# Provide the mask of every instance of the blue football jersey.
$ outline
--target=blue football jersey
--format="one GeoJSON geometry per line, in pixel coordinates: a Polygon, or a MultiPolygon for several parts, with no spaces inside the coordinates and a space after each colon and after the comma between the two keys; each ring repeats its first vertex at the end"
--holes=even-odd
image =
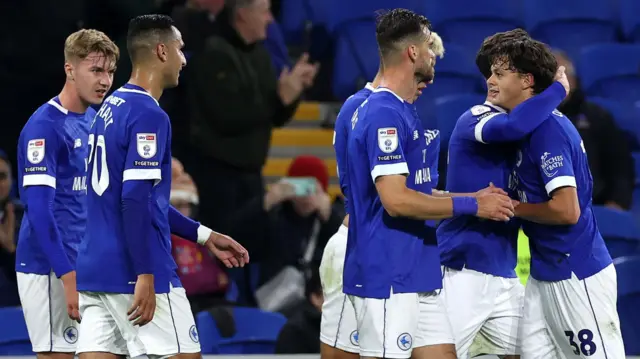
{"type": "Polygon", "coordinates": [[[388,298],[392,289],[394,293],[430,292],[441,287],[441,273],[437,245],[425,246],[423,242],[427,228],[424,221],[389,216],[382,204],[375,186],[376,177],[390,175],[407,175],[407,188],[430,194],[431,186],[427,180],[426,153],[424,130],[421,124],[404,101],[387,88],[377,88],[352,116],[352,131],[348,139],[347,152],[348,196],[351,210],[343,280],[345,293],[368,298],[388,298]]]}
{"type": "Polygon", "coordinates": [[[539,203],[549,201],[554,190],[567,186],[576,187],[581,213],[576,225],[546,225],[523,221],[523,230],[529,238],[531,253],[531,276],[537,280],[548,281],[557,281],[569,279],[573,272],[580,280],[597,273],[613,262],[598,228],[592,209],[592,192],[593,182],[588,164],[587,155],[580,135],[570,120],[558,111],[554,111],[550,118],[541,125],[522,143],[517,158],[516,169],[520,190],[520,201],[524,203],[539,203]]]}
{"type": "MultiPolygon", "coordinates": [[[[28,200],[25,188],[29,186],[48,186],[55,189],[53,216],[58,227],[64,248],[70,263],[74,268],[79,243],[84,235],[86,224],[86,163],[88,152],[87,142],[90,120],[95,112],[90,110],[82,114],[72,112],[63,107],[57,97],[38,108],[25,125],[20,135],[18,143],[18,184],[21,198],[25,204],[28,200]]],[[[16,271],[24,273],[49,274],[52,269],[47,256],[39,244],[29,218],[25,214],[21,224],[16,253],[16,271]]]]}
{"type": "Polygon", "coordinates": [[[152,224],[147,230],[151,243],[151,253],[140,253],[152,257],[156,293],[167,293],[171,286],[180,287],[176,271],[177,267],[171,253],[170,230],[168,220],[169,200],[171,181],[171,128],[169,118],[152,96],[140,87],[127,84],[107,98],[95,117],[89,136],[90,154],[89,159],[87,201],[88,214],[86,235],[81,243],[77,263],[77,290],[119,293],[133,293],[136,276],[125,239],[121,206],[123,181],[154,180],[150,201],[150,211],[152,224]]]}
{"type": "Polygon", "coordinates": [[[370,83],[367,83],[365,87],[347,99],[342,106],[338,114],[334,127],[334,131],[333,144],[336,157],[337,167],[337,171],[341,190],[346,199],[344,203],[346,213],[349,213],[349,204],[347,194],[348,189],[347,186],[346,156],[348,135],[351,130],[351,120],[354,113],[359,106],[367,99],[374,89],[370,83]]]}
{"type": "MultiPolygon", "coordinates": [[[[497,121],[497,116],[507,116],[504,110],[489,103],[472,107],[458,118],[450,139],[448,153],[449,160],[447,173],[446,190],[453,193],[473,193],[486,187],[492,182],[497,187],[507,190],[513,198],[516,198],[513,175],[517,147],[517,143],[499,143],[485,144],[480,127],[489,118],[497,121]]],[[[518,220],[512,219],[507,223],[485,220],[471,215],[463,215],[443,220],[437,230],[438,239],[441,251],[441,260],[443,265],[456,269],[466,268],[484,273],[502,277],[516,277],[515,269],[517,260],[517,237],[520,224],[518,220]]]]}

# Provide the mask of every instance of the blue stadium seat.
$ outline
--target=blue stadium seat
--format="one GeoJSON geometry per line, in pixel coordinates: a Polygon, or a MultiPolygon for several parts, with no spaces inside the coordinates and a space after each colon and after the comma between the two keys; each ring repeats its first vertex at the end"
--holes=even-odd
{"type": "Polygon", "coordinates": [[[457,94],[474,93],[487,93],[483,87],[484,79],[476,67],[473,61],[469,60],[463,48],[453,44],[445,45],[446,52],[443,59],[438,59],[435,68],[436,72],[434,84],[429,86],[423,92],[423,97],[427,97],[434,101],[439,97],[457,94]]]}
{"type": "Polygon", "coordinates": [[[620,328],[624,341],[626,355],[640,355],[640,309],[640,280],[637,279],[640,272],[640,257],[636,256],[625,257],[617,258],[614,262],[617,274],[618,294],[617,308],[620,320],[620,328]]]}
{"type": "Polygon", "coordinates": [[[524,0],[524,7],[525,20],[527,28],[533,37],[557,48],[564,50],[572,57],[577,56],[581,48],[592,44],[616,42],[617,26],[611,1],[593,0],[524,0]]]}
{"type": "Polygon", "coordinates": [[[451,43],[463,46],[470,62],[474,59],[477,51],[485,38],[495,33],[522,27],[520,2],[507,0],[480,0],[476,1],[462,0],[451,0],[449,1],[423,1],[424,7],[423,13],[432,21],[433,27],[444,39],[446,49],[451,43]]]}
{"type": "Polygon", "coordinates": [[[222,338],[214,320],[208,312],[201,312],[196,315],[196,321],[199,333],[201,348],[203,354],[273,354],[275,350],[275,344],[280,331],[286,322],[286,318],[282,314],[278,313],[265,312],[256,308],[234,307],[233,314],[235,321],[236,333],[233,337],[227,338],[222,338]]]}
{"type": "Polygon", "coordinates": [[[332,0],[313,0],[325,3],[327,26],[331,32],[337,31],[340,27],[353,21],[370,20],[375,19],[377,11],[386,10],[397,8],[403,8],[416,10],[424,0],[378,0],[356,1],[332,0]]]}
{"type": "Polygon", "coordinates": [[[640,187],[640,154],[639,152],[635,152],[631,155],[633,155],[635,172],[635,185],[636,187],[640,187]]]}
{"type": "Polygon", "coordinates": [[[335,97],[340,100],[344,100],[349,96],[363,87],[366,82],[373,80],[378,70],[379,64],[379,53],[375,35],[375,24],[372,19],[353,22],[346,24],[336,33],[335,62],[333,78],[333,92],[335,97]]]}
{"type": "Polygon", "coordinates": [[[283,0],[281,6],[281,15],[279,21],[284,36],[288,44],[301,44],[304,40],[304,35],[307,24],[311,17],[309,12],[308,1],[306,0],[283,0]]]}
{"type": "Polygon", "coordinates": [[[0,356],[5,355],[33,355],[32,349],[26,325],[23,314],[22,309],[18,307],[9,307],[5,308],[0,308],[0,356]]]}
{"type": "Polygon", "coordinates": [[[630,212],[621,211],[600,206],[593,206],[593,211],[600,231],[605,240],[608,249],[613,258],[638,253],[640,246],[640,230],[636,220],[630,212]]]}
{"type": "Polygon", "coordinates": [[[640,43],[640,2],[636,0],[618,0],[619,11],[620,15],[621,24],[623,32],[626,38],[636,43],[640,43]]]}
{"type": "Polygon", "coordinates": [[[461,95],[454,95],[438,98],[435,103],[435,116],[437,123],[437,127],[440,131],[441,141],[441,149],[446,150],[448,147],[449,140],[458,119],[462,114],[473,106],[484,103],[486,96],[475,94],[463,94],[461,95]]]}
{"type": "Polygon", "coordinates": [[[582,86],[588,96],[594,96],[610,98],[629,103],[633,103],[640,100],[640,45],[622,44],[602,44],[587,47],[582,51],[577,63],[578,71],[582,86]]]}
{"type": "Polygon", "coordinates": [[[632,206],[631,210],[636,216],[640,215],[640,187],[636,186],[636,187],[633,192],[632,199],[632,206]]]}
{"type": "Polygon", "coordinates": [[[640,118],[640,111],[632,104],[617,101],[611,98],[591,97],[588,100],[608,111],[613,117],[616,124],[624,133],[626,138],[629,142],[630,148],[634,150],[640,150],[640,121],[637,120],[640,118]]]}

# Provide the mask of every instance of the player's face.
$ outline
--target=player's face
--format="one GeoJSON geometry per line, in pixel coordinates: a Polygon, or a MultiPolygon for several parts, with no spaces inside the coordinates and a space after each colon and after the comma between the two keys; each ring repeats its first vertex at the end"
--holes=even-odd
{"type": "Polygon", "coordinates": [[[488,100],[495,105],[511,110],[527,98],[526,96],[527,92],[530,87],[530,76],[518,73],[509,68],[508,64],[503,62],[493,64],[491,68],[492,73],[491,77],[487,80],[488,90],[488,100]]]}
{"type": "Polygon", "coordinates": [[[0,160],[0,201],[6,200],[9,196],[10,191],[12,184],[10,167],[9,167],[8,163],[3,160],[0,160]]]}
{"type": "Polygon", "coordinates": [[[430,32],[427,30],[424,31],[427,32],[427,37],[425,41],[421,43],[418,47],[417,56],[415,60],[415,68],[414,72],[418,83],[422,82],[427,83],[432,82],[434,75],[434,63],[435,55],[431,48],[430,32]]]}
{"type": "Polygon", "coordinates": [[[184,44],[180,32],[177,28],[173,27],[174,34],[174,38],[166,44],[167,52],[166,71],[165,75],[166,79],[166,87],[169,88],[178,86],[180,73],[182,69],[186,66],[186,59],[182,51],[184,44]]]}
{"type": "Polygon", "coordinates": [[[85,103],[94,105],[101,104],[107,93],[111,88],[116,67],[115,57],[108,57],[102,53],[95,52],[89,54],[85,59],[75,61],[71,64],[67,64],[71,73],[71,78],[74,83],[80,99],[85,103]]]}

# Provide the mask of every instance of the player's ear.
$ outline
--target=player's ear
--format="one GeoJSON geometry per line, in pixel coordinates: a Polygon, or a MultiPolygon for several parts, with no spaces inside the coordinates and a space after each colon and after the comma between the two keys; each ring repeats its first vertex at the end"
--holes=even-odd
{"type": "Polygon", "coordinates": [[[414,44],[411,45],[410,44],[407,50],[408,54],[408,55],[411,61],[415,63],[418,57],[418,49],[416,45],[414,44]]]}
{"type": "Polygon", "coordinates": [[[65,72],[67,79],[73,81],[74,79],[73,75],[73,71],[74,69],[72,64],[68,62],[65,62],[64,66],[65,72]]]}
{"type": "Polygon", "coordinates": [[[534,79],[532,74],[528,73],[523,75],[522,78],[523,89],[528,89],[533,87],[534,85],[534,79]]]}
{"type": "Polygon", "coordinates": [[[167,50],[168,50],[165,44],[164,44],[161,43],[156,46],[156,54],[158,57],[162,62],[166,62],[167,60],[167,50]]]}

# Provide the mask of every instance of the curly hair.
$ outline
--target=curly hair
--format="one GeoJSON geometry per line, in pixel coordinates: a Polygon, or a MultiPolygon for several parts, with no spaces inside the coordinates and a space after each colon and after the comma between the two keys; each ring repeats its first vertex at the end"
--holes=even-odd
{"type": "Polygon", "coordinates": [[[499,32],[486,38],[485,39],[482,44],[476,55],[476,65],[484,77],[488,79],[491,75],[491,67],[492,61],[490,57],[491,52],[503,42],[521,38],[526,39],[530,38],[529,34],[525,30],[519,29],[514,29],[514,30],[503,32],[499,32]]]}

